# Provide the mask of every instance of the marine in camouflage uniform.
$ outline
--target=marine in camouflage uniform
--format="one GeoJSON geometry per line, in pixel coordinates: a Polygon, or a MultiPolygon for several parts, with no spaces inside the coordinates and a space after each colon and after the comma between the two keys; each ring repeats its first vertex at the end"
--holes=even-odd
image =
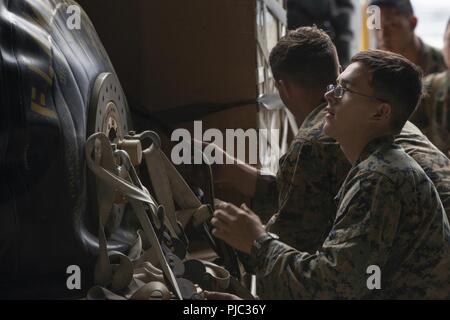
{"type": "Polygon", "coordinates": [[[319,251],[312,253],[299,251],[277,240],[267,242],[259,249],[254,248],[250,256],[251,264],[258,280],[258,292],[263,299],[301,299],[378,298],[383,299],[450,298],[449,274],[450,262],[450,227],[438,194],[433,184],[419,165],[388,137],[382,137],[374,140],[366,146],[345,180],[336,198],[338,207],[332,229],[319,251]],[[377,265],[381,270],[381,290],[369,290],[367,284],[368,276],[367,271],[370,265],[377,265]]]}
{"type": "MultiPolygon", "coordinates": [[[[322,129],[325,119],[325,110],[326,104],[322,104],[309,114],[300,128],[288,151],[281,159],[277,178],[268,176],[260,178],[257,183],[257,193],[253,203],[254,210],[259,213],[258,209],[265,207],[266,211],[278,212],[272,217],[267,225],[267,230],[279,235],[281,240],[301,251],[312,252],[319,250],[332,226],[335,218],[337,208],[334,199],[351,167],[337,142],[323,133],[322,129]],[[278,194],[279,202],[273,198],[278,194]]],[[[402,131],[396,138],[396,142],[422,167],[437,189],[447,214],[450,218],[450,160],[446,157],[435,147],[429,141],[412,123],[407,122],[402,131]]]]}
{"type": "Polygon", "coordinates": [[[449,155],[450,145],[450,70],[441,73],[429,75],[424,81],[427,94],[411,118],[411,119],[438,148],[447,155],[449,155]]]}
{"type": "Polygon", "coordinates": [[[280,160],[280,164],[276,179],[265,177],[257,181],[256,195],[251,207],[259,214],[261,207],[266,207],[265,213],[271,208],[273,213],[278,212],[269,221],[267,229],[279,235],[281,240],[302,251],[313,251],[321,246],[331,227],[336,213],[336,206],[334,199],[351,166],[341,150],[339,144],[334,140],[324,135],[322,129],[324,123],[326,103],[323,103],[308,115],[302,124],[288,151],[280,160]],[[273,195],[278,195],[278,201],[275,200],[273,195]]]}
{"type": "MultiPolygon", "coordinates": [[[[415,42],[414,47],[413,47],[417,54],[407,58],[411,60],[414,58],[414,62],[421,68],[424,75],[441,72],[447,69],[441,51],[427,44],[419,37],[414,33],[414,29],[407,30],[403,29],[396,29],[396,33],[391,30],[387,30],[388,35],[396,37],[399,36],[403,38],[402,40],[407,39],[412,35],[418,43],[417,47],[415,42]],[[406,34],[402,33],[398,34],[397,32],[406,32],[406,34]]],[[[404,22],[412,23],[411,17],[414,17],[414,10],[410,0],[369,0],[368,6],[379,6],[381,10],[383,7],[395,9],[395,17],[388,13],[387,14],[390,18],[395,20],[401,19],[404,22]],[[407,20],[405,21],[404,19],[406,14],[407,20]]],[[[396,51],[400,48],[394,49],[395,48],[380,46],[378,42],[379,49],[391,51],[402,54],[405,53],[396,51]]]]}

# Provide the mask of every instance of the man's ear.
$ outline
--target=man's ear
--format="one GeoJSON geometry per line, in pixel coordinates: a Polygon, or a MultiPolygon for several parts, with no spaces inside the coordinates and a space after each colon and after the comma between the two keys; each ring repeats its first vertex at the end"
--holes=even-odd
{"type": "Polygon", "coordinates": [[[392,107],[387,103],[382,103],[378,105],[374,114],[373,114],[371,119],[374,121],[379,122],[379,121],[386,122],[390,122],[392,118],[392,107]]]}
{"type": "Polygon", "coordinates": [[[414,30],[416,29],[418,22],[418,20],[416,16],[412,15],[410,18],[410,24],[411,30],[415,31],[414,30]]]}
{"type": "Polygon", "coordinates": [[[292,92],[291,82],[284,80],[278,80],[278,90],[280,91],[280,95],[281,95],[289,99],[291,98],[292,92]]]}

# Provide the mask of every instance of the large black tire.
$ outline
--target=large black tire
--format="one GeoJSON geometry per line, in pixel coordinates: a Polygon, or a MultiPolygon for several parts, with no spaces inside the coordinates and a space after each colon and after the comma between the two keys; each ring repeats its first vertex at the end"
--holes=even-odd
{"type": "MultiPolygon", "coordinates": [[[[98,245],[95,235],[95,227],[90,226],[90,221],[96,220],[96,214],[88,209],[87,174],[83,148],[86,140],[91,90],[99,74],[105,72],[116,73],[87,15],[81,9],[81,29],[70,30],[67,21],[73,15],[66,10],[76,2],[69,0],[0,0],[0,213],[0,298],[58,298],[82,296],[84,291],[91,285],[93,266],[98,245]],[[82,290],[69,290],[66,285],[67,274],[66,270],[69,265],[77,265],[81,268],[82,290]]],[[[123,232],[123,241],[109,242],[110,248],[126,251],[132,240],[131,232],[123,232]]]]}

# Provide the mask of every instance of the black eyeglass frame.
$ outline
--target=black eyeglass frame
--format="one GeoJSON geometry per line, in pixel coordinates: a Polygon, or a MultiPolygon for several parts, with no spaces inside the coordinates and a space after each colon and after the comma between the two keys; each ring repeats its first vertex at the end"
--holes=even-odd
{"type": "Polygon", "coordinates": [[[338,99],[341,99],[345,93],[347,91],[351,93],[365,97],[370,99],[374,99],[384,103],[388,103],[389,102],[385,100],[377,97],[364,94],[350,89],[346,88],[339,84],[335,85],[331,84],[327,86],[326,90],[327,94],[328,92],[333,91],[334,97],[338,99]],[[337,91],[340,90],[342,91],[337,91]]]}

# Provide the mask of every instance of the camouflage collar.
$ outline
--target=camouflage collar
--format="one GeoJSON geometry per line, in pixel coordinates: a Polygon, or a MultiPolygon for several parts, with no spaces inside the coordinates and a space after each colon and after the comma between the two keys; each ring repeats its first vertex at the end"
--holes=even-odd
{"type": "Polygon", "coordinates": [[[312,134],[317,137],[318,136],[322,133],[322,130],[324,122],[323,121],[319,123],[317,121],[318,114],[320,114],[327,106],[327,102],[323,101],[305,117],[304,121],[300,124],[299,128],[299,132],[297,134],[295,138],[301,137],[301,133],[307,131],[309,136],[312,134]]]}
{"type": "Polygon", "coordinates": [[[387,136],[382,136],[374,139],[369,142],[363,149],[358,159],[355,164],[355,166],[356,166],[378,150],[386,146],[392,145],[394,142],[394,137],[391,135],[385,135],[387,136]]]}
{"type": "Polygon", "coordinates": [[[310,122],[310,119],[312,119],[316,117],[316,115],[326,108],[328,104],[324,99],[323,101],[306,116],[304,122],[299,126],[302,127],[310,122]]]}
{"type": "Polygon", "coordinates": [[[419,59],[418,64],[422,69],[424,75],[440,72],[445,70],[444,65],[443,59],[440,55],[439,50],[427,44],[419,37],[418,38],[420,45],[419,59]]]}

